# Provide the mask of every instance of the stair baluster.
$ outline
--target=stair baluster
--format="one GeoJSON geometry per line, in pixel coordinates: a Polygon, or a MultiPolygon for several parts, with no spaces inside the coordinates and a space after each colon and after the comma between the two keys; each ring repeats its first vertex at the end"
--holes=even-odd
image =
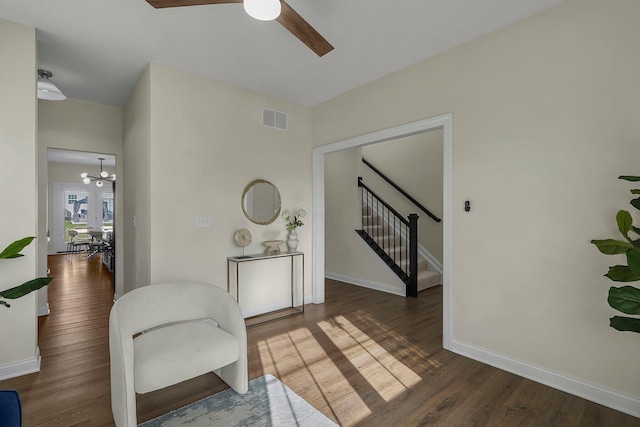
{"type": "Polygon", "coordinates": [[[356,231],[399,277],[406,285],[406,296],[418,297],[418,214],[410,214],[408,219],[405,218],[364,184],[361,177],[358,177],[358,185],[362,190],[362,210],[363,214],[362,229],[356,231]],[[395,230],[399,230],[398,235],[395,230]]]}

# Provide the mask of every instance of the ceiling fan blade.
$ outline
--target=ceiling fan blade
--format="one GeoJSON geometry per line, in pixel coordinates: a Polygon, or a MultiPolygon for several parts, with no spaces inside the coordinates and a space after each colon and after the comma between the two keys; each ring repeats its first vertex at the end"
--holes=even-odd
{"type": "Polygon", "coordinates": [[[155,8],[159,8],[178,7],[184,6],[205,5],[217,4],[238,3],[242,3],[242,0],[145,0],[155,8]]]}
{"type": "Polygon", "coordinates": [[[335,48],[290,6],[283,0],[280,1],[282,6],[280,16],[276,20],[284,27],[294,35],[312,50],[321,57],[335,48]]]}

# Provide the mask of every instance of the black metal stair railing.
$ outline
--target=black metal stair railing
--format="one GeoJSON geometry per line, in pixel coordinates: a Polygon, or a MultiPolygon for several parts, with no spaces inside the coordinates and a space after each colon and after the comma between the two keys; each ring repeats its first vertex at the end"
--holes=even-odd
{"type": "Polygon", "coordinates": [[[441,222],[441,219],[432,213],[425,207],[413,197],[409,194],[402,188],[383,173],[376,167],[364,158],[364,157],[360,160],[367,166],[395,189],[412,203],[424,212],[425,214],[436,222],[441,222]]]}
{"type": "Polygon", "coordinates": [[[405,218],[367,186],[359,176],[358,185],[362,190],[362,228],[356,231],[385,262],[406,284],[406,296],[417,297],[418,231],[418,214],[411,214],[405,218]]]}

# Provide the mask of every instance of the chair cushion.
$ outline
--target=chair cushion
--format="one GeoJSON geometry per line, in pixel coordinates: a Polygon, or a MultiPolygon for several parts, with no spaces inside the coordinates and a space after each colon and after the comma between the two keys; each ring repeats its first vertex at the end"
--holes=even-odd
{"type": "Polygon", "coordinates": [[[216,326],[204,321],[192,321],[164,326],[141,334],[134,339],[134,372],[135,392],[140,393],[145,393],[169,386],[215,370],[234,362],[239,359],[239,343],[237,338],[216,326]]]}

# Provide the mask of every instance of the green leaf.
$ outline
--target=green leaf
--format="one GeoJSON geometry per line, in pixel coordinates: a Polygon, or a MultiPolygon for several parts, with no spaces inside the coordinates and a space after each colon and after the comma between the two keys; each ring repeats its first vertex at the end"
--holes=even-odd
{"type": "Polygon", "coordinates": [[[630,204],[634,206],[635,208],[640,210],[640,198],[635,199],[631,200],[630,204]]]}
{"type": "Polygon", "coordinates": [[[24,255],[19,253],[35,239],[35,237],[25,237],[25,238],[15,241],[5,248],[0,254],[0,259],[16,258],[24,255]]]}
{"type": "Polygon", "coordinates": [[[628,238],[628,233],[631,229],[632,225],[632,218],[629,212],[624,210],[620,210],[616,215],[616,219],[618,226],[619,230],[622,234],[624,236],[628,238]]]}
{"type": "Polygon", "coordinates": [[[640,280],[640,276],[632,271],[628,266],[620,265],[609,267],[609,272],[605,276],[614,281],[623,282],[630,282],[640,280]]]}
{"type": "Polygon", "coordinates": [[[640,181],[640,176],[619,176],[618,179],[621,179],[633,182],[637,182],[640,181]]]}
{"type": "Polygon", "coordinates": [[[8,299],[16,299],[26,295],[47,285],[51,282],[52,278],[48,277],[40,277],[24,283],[16,287],[0,292],[0,297],[8,299]]]}
{"type": "Polygon", "coordinates": [[[598,249],[603,253],[608,255],[617,254],[621,254],[634,247],[631,243],[612,239],[607,239],[603,240],[592,240],[591,243],[597,246],[598,249]]]}
{"type": "Polygon", "coordinates": [[[640,333],[640,319],[617,316],[613,316],[615,317],[610,318],[610,326],[615,329],[619,331],[628,331],[640,333]]]}
{"type": "Polygon", "coordinates": [[[633,249],[626,252],[627,260],[628,267],[635,273],[640,275],[640,249],[633,249]]]}
{"type": "Polygon", "coordinates": [[[613,287],[609,288],[608,302],[611,307],[626,314],[636,315],[640,315],[640,289],[630,286],[624,286],[619,288],[613,287]]]}
{"type": "Polygon", "coordinates": [[[634,189],[630,190],[631,193],[635,195],[640,195],[640,189],[634,189]]]}

